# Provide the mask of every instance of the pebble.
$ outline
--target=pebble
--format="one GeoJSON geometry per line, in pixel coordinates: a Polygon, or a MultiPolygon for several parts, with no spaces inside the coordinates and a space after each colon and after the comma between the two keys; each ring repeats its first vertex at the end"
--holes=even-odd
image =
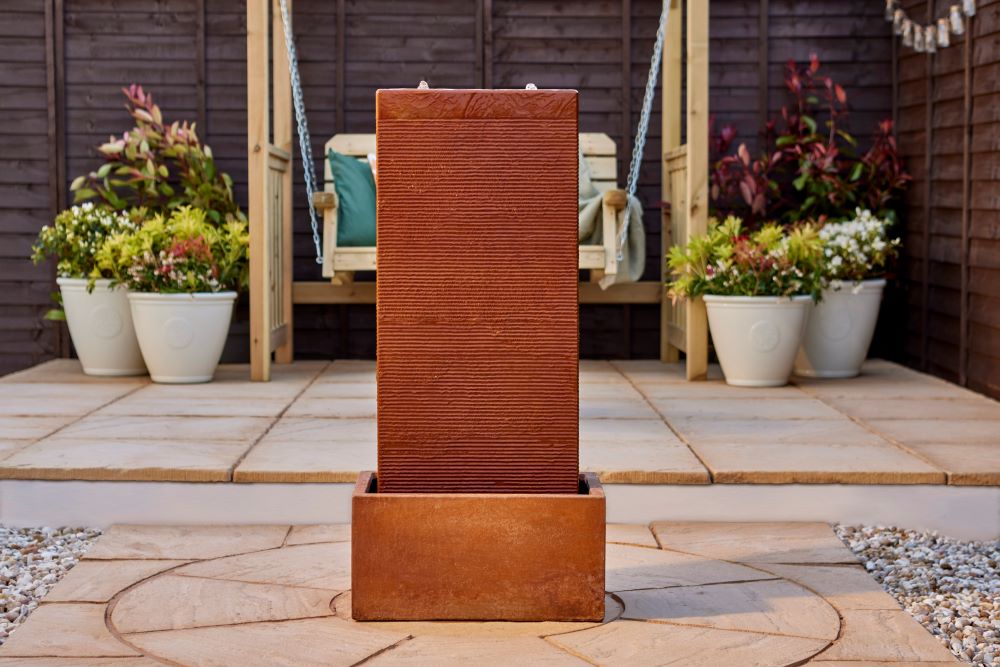
{"type": "Polygon", "coordinates": [[[981,667],[1000,667],[1000,540],[987,542],[959,541],[934,533],[911,531],[892,527],[839,525],[835,527],[838,535],[862,561],[867,571],[908,611],[960,660],[981,667]]]}
{"type": "Polygon", "coordinates": [[[4,643],[8,635],[15,630],[38,605],[40,600],[77,562],[100,534],[98,530],[83,528],[12,528],[0,526],[0,644],[4,643]]]}

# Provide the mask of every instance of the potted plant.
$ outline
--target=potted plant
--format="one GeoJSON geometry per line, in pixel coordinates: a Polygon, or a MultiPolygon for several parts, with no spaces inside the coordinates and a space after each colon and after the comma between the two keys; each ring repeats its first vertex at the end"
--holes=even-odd
{"type": "Polygon", "coordinates": [[[888,238],[889,221],[878,218],[868,210],[857,209],[855,219],[824,225],[818,232],[824,249],[821,268],[823,288],[821,299],[813,308],[795,364],[795,374],[813,377],[844,378],[858,375],[874,334],[885,281],[882,275],[886,266],[897,254],[899,240],[888,238]]]}
{"type": "Polygon", "coordinates": [[[712,338],[727,384],[740,386],[778,386],[787,384],[813,299],[819,290],[818,266],[821,250],[815,227],[805,225],[788,230],[770,223],[753,233],[746,233],[739,218],[729,217],[721,224],[711,220],[707,234],[692,238],[685,249],[679,246],[671,248],[669,266],[674,278],[668,285],[671,298],[704,298],[712,338]]]}
{"type": "Polygon", "coordinates": [[[59,286],[63,311],[54,311],[49,318],[66,319],[72,340],[84,372],[89,375],[108,376],[142,375],[146,371],[136,337],[124,287],[112,285],[112,273],[97,266],[96,254],[105,241],[113,235],[133,232],[137,227],[127,214],[90,203],[85,203],[66,210],[57,215],[52,226],[43,226],[33,249],[33,262],[38,263],[49,257],[57,258],[57,282],[59,286]]]}
{"type": "Polygon", "coordinates": [[[118,281],[129,288],[128,299],[141,351],[154,381],[165,383],[193,383],[210,381],[218,364],[226,339],[238,288],[245,285],[247,278],[247,254],[249,239],[246,223],[233,219],[220,225],[211,223],[203,209],[183,206],[168,215],[158,214],[149,219],[138,229],[113,236],[98,251],[99,266],[112,272],[118,281]]]}

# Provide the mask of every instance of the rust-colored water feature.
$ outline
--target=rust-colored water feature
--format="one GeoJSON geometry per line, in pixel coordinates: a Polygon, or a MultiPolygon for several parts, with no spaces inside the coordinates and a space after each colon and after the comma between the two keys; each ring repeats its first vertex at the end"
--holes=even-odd
{"type": "Polygon", "coordinates": [[[604,495],[595,477],[578,473],[578,404],[577,95],[576,91],[382,90],[377,93],[377,174],[378,474],[363,473],[353,500],[353,614],[356,619],[592,620],[603,617],[604,495]]]}

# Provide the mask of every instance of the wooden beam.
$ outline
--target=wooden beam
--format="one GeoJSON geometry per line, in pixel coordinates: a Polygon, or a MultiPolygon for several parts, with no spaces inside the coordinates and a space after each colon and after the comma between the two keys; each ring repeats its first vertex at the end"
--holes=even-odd
{"type": "MultiPolygon", "coordinates": [[[[375,304],[375,282],[356,282],[345,285],[334,285],[327,281],[294,281],[293,286],[293,303],[298,304],[375,304]]],[[[579,300],[581,304],[659,304],[662,287],[658,281],[640,281],[640,282],[615,285],[605,290],[595,283],[581,282],[579,286],[579,300]]]]}
{"type": "MultiPolygon", "coordinates": [[[[922,240],[922,274],[921,317],[922,321],[921,332],[921,369],[925,371],[929,370],[929,350],[930,272],[931,217],[933,182],[933,110],[934,88],[933,55],[929,53],[924,57],[926,70],[925,91],[925,116],[924,169],[925,185],[923,206],[924,218],[924,234],[922,240]]],[[[926,20],[929,24],[933,19],[934,2],[927,2],[926,20]]]]}
{"type": "Polygon", "coordinates": [[[346,73],[346,0],[336,0],[336,66],[335,99],[336,108],[335,121],[336,134],[346,132],[346,111],[345,107],[346,73]]]}
{"type": "Polygon", "coordinates": [[[484,6],[482,0],[477,0],[475,8],[475,77],[476,85],[480,88],[485,88],[484,53],[484,6]]]}
{"type": "MultiPolygon", "coordinates": [[[[281,321],[287,333],[278,341],[272,339],[271,344],[275,352],[275,361],[279,363],[291,363],[293,359],[293,318],[292,297],[293,259],[293,172],[290,161],[293,144],[293,118],[290,71],[284,32],[280,14],[279,0],[272,0],[272,59],[274,70],[272,77],[273,123],[273,146],[269,146],[269,157],[274,157],[279,151],[287,154],[287,164],[281,177],[282,203],[280,273],[272,278],[280,281],[280,294],[281,321]]],[[[293,0],[287,0],[289,15],[294,16],[293,0]]],[[[277,267],[271,267],[273,273],[277,267]]]]}
{"type": "Polygon", "coordinates": [[[247,96],[248,138],[248,209],[250,244],[250,296],[251,380],[266,381],[270,379],[271,342],[270,337],[270,297],[268,263],[267,205],[268,149],[270,136],[269,103],[270,56],[268,38],[270,30],[269,13],[270,0],[247,0],[247,96]]]}
{"type": "Polygon", "coordinates": [[[483,0],[483,8],[482,12],[483,24],[483,56],[484,80],[483,87],[487,89],[493,88],[493,60],[494,56],[493,51],[493,5],[492,0],[483,0]]]}
{"type": "Polygon", "coordinates": [[[973,126],[972,119],[973,100],[972,95],[972,64],[975,17],[968,17],[963,46],[963,142],[961,236],[960,309],[959,360],[959,383],[963,386],[968,386],[969,348],[970,337],[969,296],[971,237],[971,147],[973,126]]]}
{"type": "MultiPolygon", "coordinates": [[[[686,185],[688,212],[688,237],[706,233],[708,217],[708,186],[709,136],[708,127],[709,81],[709,1],[688,2],[687,11],[687,159],[686,185]]],[[[708,367],[708,327],[706,310],[701,298],[686,300],[686,375],[689,380],[706,379],[708,367]]]]}
{"type": "MultiPolygon", "coordinates": [[[[632,155],[632,124],[631,93],[631,0],[621,0],[620,4],[621,20],[621,143],[619,155],[622,163],[620,173],[625,174],[632,155]]],[[[625,183],[626,179],[619,177],[619,183],[625,183]]]]}
{"type": "Polygon", "coordinates": [[[766,137],[765,128],[769,113],[769,0],[759,0],[757,53],[758,63],[758,115],[759,139],[762,143],[761,149],[766,137]]]}
{"type": "MultiPolygon", "coordinates": [[[[681,145],[682,121],[681,104],[682,100],[683,24],[682,8],[679,0],[669,0],[671,13],[665,38],[664,60],[662,64],[661,149],[661,201],[672,202],[670,176],[666,163],[668,153],[681,145]]],[[[668,300],[664,288],[660,298],[660,358],[663,363],[678,362],[680,349],[672,344],[668,334],[670,323],[671,309],[676,307],[668,300]]],[[[661,281],[664,285],[669,277],[666,263],[669,250],[674,241],[671,236],[670,215],[665,205],[661,210],[661,236],[660,271],[661,281]]]]}
{"type": "MultiPolygon", "coordinates": [[[[45,19],[46,86],[47,104],[47,148],[49,203],[49,213],[52,218],[67,206],[66,175],[65,81],[64,30],[64,0],[46,0],[44,5],[45,19]]],[[[53,332],[53,353],[60,357],[68,357],[70,353],[70,339],[64,323],[54,321],[49,324],[53,332]]],[[[53,269],[51,292],[57,292],[56,273],[53,269]]]]}
{"type": "Polygon", "coordinates": [[[196,113],[199,136],[204,140],[207,135],[207,99],[206,91],[207,69],[206,44],[206,11],[205,0],[196,0],[195,19],[195,62],[196,84],[196,113]]]}

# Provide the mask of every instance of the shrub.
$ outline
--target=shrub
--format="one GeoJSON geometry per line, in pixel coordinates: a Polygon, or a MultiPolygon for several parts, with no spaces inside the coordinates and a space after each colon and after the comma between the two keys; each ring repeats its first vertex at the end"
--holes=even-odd
{"type": "Polygon", "coordinates": [[[126,108],[137,125],[118,138],[112,137],[97,149],[106,161],[98,170],[74,179],[71,186],[76,202],[98,199],[116,211],[136,207],[145,207],[154,213],[171,211],[187,205],[202,209],[214,224],[227,220],[246,220],[233,196],[232,179],[216,167],[211,149],[200,141],[194,124],[175,122],[166,124],[159,108],[141,86],[134,84],[123,91],[127,100],[126,108]]]}
{"type": "Polygon", "coordinates": [[[246,222],[231,220],[220,225],[209,223],[205,210],[184,206],[173,211],[167,216],[158,213],[136,230],[118,234],[110,238],[98,251],[97,258],[101,269],[113,275],[118,282],[135,291],[169,293],[214,292],[244,287],[247,282],[247,254],[249,239],[246,222]]]}
{"type": "Polygon", "coordinates": [[[873,215],[870,211],[858,208],[854,219],[824,225],[818,232],[823,248],[822,276],[824,281],[837,289],[843,281],[858,282],[879,276],[898,253],[899,239],[889,239],[888,232],[889,222],[873,215]]]}
{"type": "Polygon", "coordinates": [[[111,271],[98,266],[97,254],[106,240],[116,235],[135,232],[137,226],[126,212],[113,211],[109,207],[87,202],[80,205],[71,207],[57,215],[52,226],[44,225],[33,248],[32,260],[37,264],[49,257],[57,258],[57,276],[80,279],[91,278],[91,290],[96,279],[113,277],[111,271]]]}
{"type": "Polygon", "coordinates": [[[669,294],[673,300],[707,294],[730,296],[788,296],[804,294],[818,296],[820,289],[820,268],[822,249],[816,228],[808,224],[789,229],[773,224],[766,224],[753,233],[746,233],[742,220],[731,215],[723,223],[711,219],[707,234],[691,238],[686,247],[675,246],[670,249],[669,267],[674,278],[668,284],[669,294]]]}

